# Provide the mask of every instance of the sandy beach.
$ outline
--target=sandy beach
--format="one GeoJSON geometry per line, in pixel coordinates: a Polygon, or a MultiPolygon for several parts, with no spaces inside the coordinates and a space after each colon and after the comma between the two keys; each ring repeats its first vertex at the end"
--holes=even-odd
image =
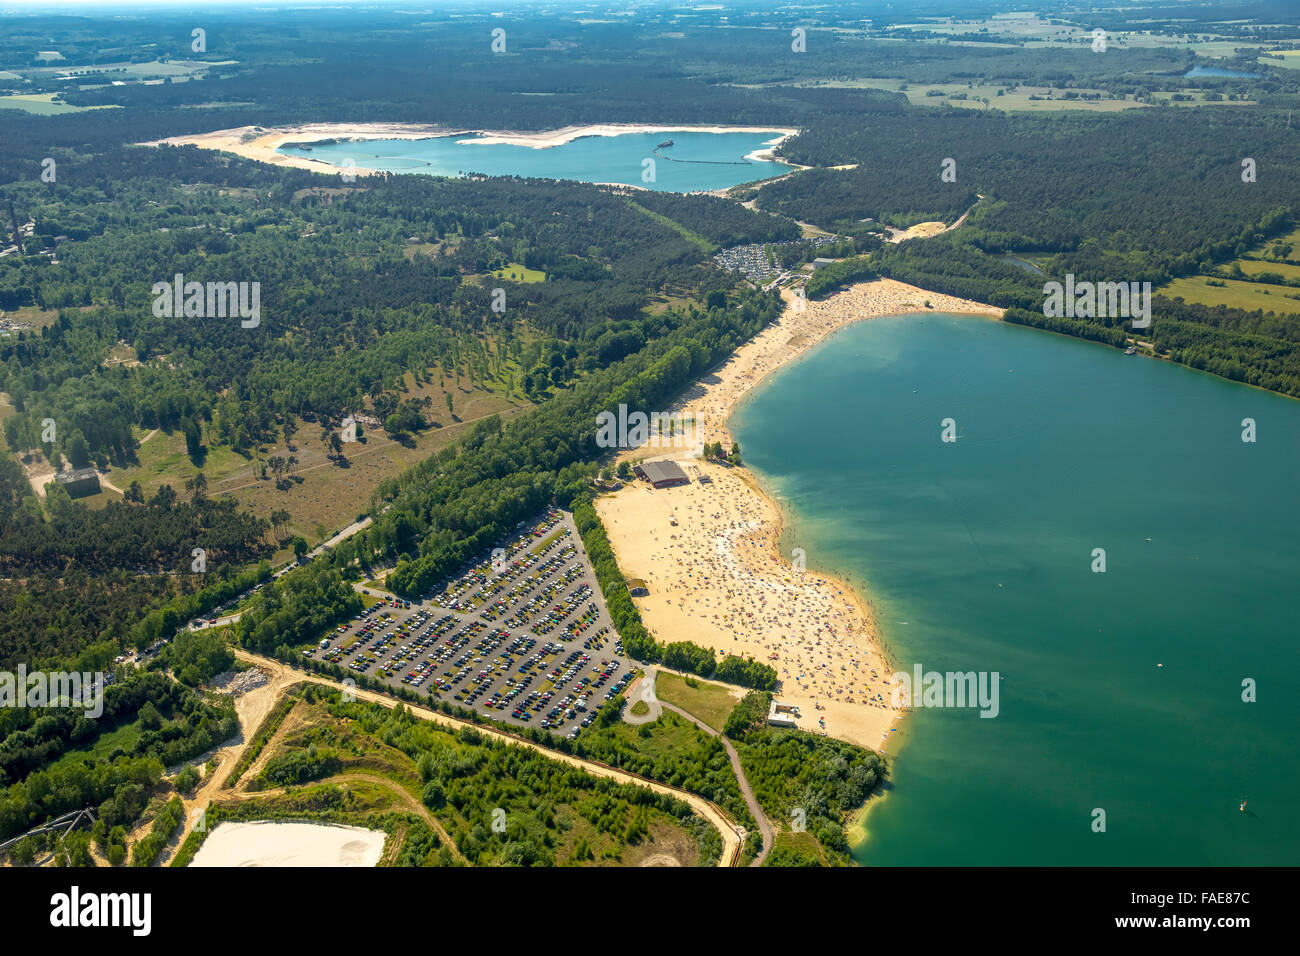
{"type": "MultiPolygon", "coordinates": [[[[777,134],[763,149],[749,154],[748,159],[781,162],[771,154],[784,140],[796,134],[798,130],[766,127],[699,126],[659,126],[640,124],[602,124],[567,127],[553,131],[531,132],[466,130],[434,124],[380,123],[340,124],[320,123],[274,128],[248,126],[170,138],[138,144],[143,146],[190,145],[227,152],[269,164],[336,174],[340,167],[305,155],[284,155],[276,151],[287,143],[310,143],[324,141],[358,141],[384,139],[414,140],[446,136],[476,136],[472,145],[508,144],[541,149],[559,146],[585,136],[613,136],[631,133],[703,132],[710,133],[743,132],[771,132],[777,134]]],[[[357,167],[351,171],[359,175],[372,175],[374,170],[357,167]]]]}
{"type": "MultiPolygon", "coordinates": [[[[712,481],[656,491],[638,480],[595,501],[625,576],[645,579],[650,596],[635,599],[647,627],[661,641],[687,640],[727,653],[750,657],[776,667],[780,681],[776,699],[800,706],[799,727],[883,751],[899,713],[890,706],[892,663],[885,659],[868,604],[847,585],[810,567],[800,572],[780,549],[782,513],[747,470],[692,459],[685,449],[641,449],[627,454],[631,459],[677,458],[691,477],[706,476],[712,481]]],[[[742,397],[769,374],[796,358],[831,333],[854,322],[881,316],[930,311],[1002,316],[1002,309],[930,292],[886,278],[856,285],[821,302],[787,306],[784,315],[695,384],[679,404],[666,410],[694,422],[693,444],[720,441],[731,447],[726,421],[742,397]]]]}

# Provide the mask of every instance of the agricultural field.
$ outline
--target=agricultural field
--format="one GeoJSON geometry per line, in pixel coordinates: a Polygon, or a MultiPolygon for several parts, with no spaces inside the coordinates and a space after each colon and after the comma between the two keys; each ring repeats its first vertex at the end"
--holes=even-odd
{"type": "Polygon", "coordinates": [[[1250,259],[1239,259],[1234,264],[1240,267],[1243,273],[1253,276],[1263,273],[1272,273],[1278,275],[1287,280],[1300,280],[1300,264],[1293,262],[1250,259]]]}
{"type": "MultiPolygon", "coordinates": [[[[929,84],[906,83],[897,78],[873,78],[851,81],[829,80],[803,81],[791,85],[807,87],[860,89],[875,89],[902,92],[914,106],[949,106],[974,109],[997,109],[1009,112],[1052,112],[1068,110],[1084,110],[1094,112],[1113,112],[1151,106],[1130,96],[1118,98],[1096,89],[1072,89],[1067,91],[1044,86],[1029,86],[1012,83],[1000,84],[937,83],[929,84]]],[[[1181,90],[1155,91],[1154,98],[1177,106],[1218,105],[1253,105],[1253,100],[1230,100],[1213,91],[1181,90]]]]}
{"type": "Polygon", "coordinates": [[[1260,56],[1257,61],[1262,65],[1281,67],[1289,69],[1300,69],[1300,50],[1280,50],[1269,56],[1260,56]],[[1282,59],[1276,57],[1281,55],[1282,59]]]}
{"type": "Polygon", "coordinates": [[[1223,265],[1215,276],[1198,275],[1176,279],[1155,291],[1169,297],[1182,297],[1186,302],[1212,306],[1220,305],[1251,310],[1258,309],[1286,314],[1300,314],[1300,288],[1281,284],[1250,281],[1225,277],[1223,273],[1238,269],[1248,277],[1270,272],[1287,280],[1300,279],[1300,229],[1295,229],[1288,234],[1271,239],[1250,251],[1250,258],[1239,258],[1223,265]],[[1276,253],[1281,259],[1270,258],[1276,253]]]}

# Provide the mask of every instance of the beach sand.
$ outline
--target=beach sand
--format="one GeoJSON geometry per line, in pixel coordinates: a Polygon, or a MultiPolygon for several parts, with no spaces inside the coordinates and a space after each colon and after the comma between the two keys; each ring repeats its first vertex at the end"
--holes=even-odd
{"type": "MultiPolygon", "coordinates": [[[[778,135],[766,143],[766,149],[754,152],[750,156],[780,162],[769,153],[798,130],[767,127],[692,126],[659,126],[640,124],[602,124],[566,127],[558,130],[537,132],[480,131],[451,128],[437,124],[369,123],[352,124],[321,123],[275,128],[248,126],[171,138],[138,144],[143,146],[190,145],[227,152],[266,163],[333,174],[339,172],[339,166],[304,155],[284,155],[275,151],[287,143],[311,143],[325,140],[356,141],[383,139],[402,139],[413,140],[444,136],[469,136],[482,132],[472,143],[478,145],[499,144],[518,145],[541,149],[555,147],[585,136],[610,136],[631,133],[709,132],[772,132],[778,135]]],[[[371,175],[377,171],[358,167],[350,171],[360,175],[371,175]]]]}
{"type": "MultiPolygon", "coordinates": [[[[681,461],[688,475],[706,474],[712,482],[655,490],[637,480],[595,502],[624,575],[646,580],[650,596],[635,599],[647,628],[662,642],[688,640],[719,651],[749,657],[776,667],[780,681],[777,699],[800,707],[799,727],[877,750],[885,749],[891,727],[901,715],[891,707],[892,664],[885,659],[869,606],[847,585],[810,567],[800,572],[792,566],[791,556],[779,553],[783,514],[747,470],[692,459],[686,448],[644,448],[625,454],[632,459],[671,458],[681,461]]],[[[704,377],[670,410],[695,423],[692,445],[720,441],[729,449],[732,439],[725,422],[740,399],[761,380],[846,324],[879,316],[930,311],[1002,316],[999,309],[883,279],[856,285],[821,302],[808,302],[799,310],[788,293],[785,314],[704,377]]]]}
{"type": "MultiPolygon", "coordinates": [[[[331,174],[340,172],[339,166],[303,155],[295,156],[283,155],[275,151],[286,143],[311,143],[325,140],[422,139],[436,136],[457,135],[465,132],[434,124],[376,123],[345,124],[320,123],[274,128],[247,126],[170,138],[137,144],[142,146],[189,145],[226,152],[273,165],[305,169],[331,174]]],[[[361,175],[372,175],[375,171],[358,167],[349,171],[361,175]]]]}

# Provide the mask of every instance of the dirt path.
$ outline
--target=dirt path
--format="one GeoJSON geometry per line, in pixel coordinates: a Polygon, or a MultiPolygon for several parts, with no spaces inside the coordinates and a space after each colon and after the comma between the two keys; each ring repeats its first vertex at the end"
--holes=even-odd
{"type": "Polygon", "coordinates": [[[655,679],[657,673],[654,668],[647,668],[646,673],[635,682],[628,690],[627,696],[628,704],[624,709],[623,720],[633,726],[652,722],[661,716],[663,706],[655,694],[655,679]],[[632,705],[637,701],[645,702],[648,709],[647,713],[638,716],[631,713],[632,705]]]}
{"type": "Polygon", "coordinates": [[[749,866],[760,867],[773,847],[774,833],[772,825],[758,802],[745,774],[737,751],[729,739],[718,731],[708,726],[705,722],[679,707],[668,702],[659,702],[661,708],[674,712],[685,718],[710,735],[718,738],[726,751],[740,790],[751,815],[756,822],[764,845],[749,866]]]}
{"type": "Polygon", "coordinates": [[[349,687],[331,679],[292,668],[287,665],[237,648],[234,652],[238,658],[258,665],[274,674],[273,684],[287,686],[300,681],[309,681],[350,693],[357,699],[393,708],[402,703],[412,715],[455,729],[470,728],[482,735],[515,745],[529,748],[551,759],[567,763],[595,776],[644,787],[658,793],[672,796],[690,805],[694,811],[714,825],[723,839],[723,850],[717,865],[727,867],[735,865],[742,847],[739,831],[717,806],[692,793],[665,785],[606,765],[547,748],[531,741],[494,728],[458,719],[427,708],[361,688],[349,687]]]}
{"type": "MultiPolygon", "coordinates": [[[[191,797],[182,797],[184,812],[183,822],[178,835],[173,837],[159,857],[157,866],[168,865],[197,822],[202,817],[201,813],[221,791],[224,779],[238,762],[249,745],[251,738],[276,702],[290,686],[300,680],[295,674],[263,665],[261,669],[271,675],[268,683],[237,697],[235,703],[240,730],[233,743],[221,746],[210,756],[217,761],[213,771],[204,777],[199,787],[191,797]]],[[[207,763],[203,756],[195,762],[207,763]]]]}

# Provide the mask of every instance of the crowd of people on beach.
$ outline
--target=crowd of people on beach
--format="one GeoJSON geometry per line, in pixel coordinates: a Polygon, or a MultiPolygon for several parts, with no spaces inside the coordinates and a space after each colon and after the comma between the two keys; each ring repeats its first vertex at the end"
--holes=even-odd
{"type": "MultiPolygon", "coordinates": [[[[649,529],[649,568],[637,568],[677,612],[708,624],[721,638],[713,647],[770,663],[778,672],[780,697],[822,713],[800,720],[804,728],[844,736],[845,728],[827,725],[828,705],[843,717],[846,705],[876,709],[884,719],[871,724],[886,729],[893,715],[890,673],[867,612],[839,583],[802,568],[779,550],[779,511],[744,477],[742,471],[723,464],[702,465],[712,481],[658,491],[646,488],[635,495],[672,495],[672,519],[649,529]]],[[[887,280],[859,285],[822,303],[799,302],[701,382],[674,411],[694,420],[697,442],[733,444],[725,422],[741,397],[763,378],[835,330],[859,318],[913,311],[991,311],[986,307],[887,280]]],[[[650,614],[646,623],[654,631],[657,620],[650,614]]],[[[886,740],[892,730],[884,729],[879,739],[886,740]]]]}
{"type": "Polygon", "coordinates": [[[675,513],[679,527],[651,533],[654,543],[662,546],[651,555],[656,567],[663,569],[658,583],[684,613],[707,620],[729,635],[732,651],[764,660],[776,667],[784,692],[796,691],[820,710],[823,699],[888,707],[887,677],[868,661],[871,636],[867,622],[854,602],[832,581],[777,559],[775,535],[767,505],[736,473],[722,473],[711,483],[672,491],[683,500],[675,513]]]}

